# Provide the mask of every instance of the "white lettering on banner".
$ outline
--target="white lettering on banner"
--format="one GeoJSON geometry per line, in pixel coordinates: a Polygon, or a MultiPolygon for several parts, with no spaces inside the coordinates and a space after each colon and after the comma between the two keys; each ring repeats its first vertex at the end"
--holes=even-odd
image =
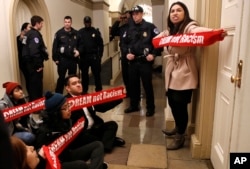
{"type": "MultiPolygon", "coordinates": [[[[124,87],[118,87],[111,90],[106,90],[99,92],[87,95],[74,97],[75,98],[69,98],[69,104],[71,109],[77,109],[88,106],[100,103],[105,103],[105,102],[118,99],[117,97],[121,98],[125,97],[124,91],[124,87]]],[[[2,112],[4,116],[4,117],[7,122],[13,120],[29,113],[34,113],[32,112],[43,110],[44,108],[44,101],[45,101],[44,97],[37,100],[18,106],[4,109],[2,112]]]]}
{"type": "Polygon", "coordinates": [[[101,93],[95,96],[93,96],[93,102],[97,102],[102,100],[103,98],[102,97],[103,93],[101,93]]]}
{"type": "Polygon", "coordinates": [[[169,43],[173,36],[168,36],[163,38],[162,38],[159,43],[159,45],[165,44],[169,43]]]}
{"type": "Polygon", "coordinates": [[[41,101],[36,103],[33,103],[32,105],[32,109],[35,109],[43,106],[44,104],[44,100],[41,101]]]}
{"type": "Polygon", "coordinates": [[[204,36],[202,35],[190,35],[182,34],[184,35],[169,36],[162,38],[161,39],[159,43],[159,45],[169,44],[170,43],[174,43],[178,44],[185,43],[200,44],[204,44],[204,36]]]}
{"type": "Polygon", "coordinates": [[[73,135],[79,131],[84,127],[84,123],[78,123],[78,124],[72,127],[73,135]]]}
{"type": "Polygon", "coordinates": [[[87,104],[92,103],[92,96],[82,96],[82,97],[74,99],[69,101],[71,107],[75,107],[87,104]]]}
{"type": "Polygon", "coordinates": [[[121,96],[123,94],[123,90],[113,90],[109,92],[104,91],[104,93],[103,98],[106,99],[118,96],[121,96]]]}
{"type": "Polygon", "coordinates": [[[186,43],[199,44],[203,44],[204,42],[204,36],[190,35],[186,35],[184,34],[180,40],[179,44],[180,43],[186,43]]]}
{"type": "Polygon", "coordinates": [[[57,164],[56,159],[57,159],[54,153],[50,150],[49,151],[50,155],[53,162],[53,167],[56,168],[57,168],[57,164]]]}
{"type": "Polygon", "coordinates": [[[174,36],[171,40],[172,43],[179,43],[179,41],[182,36],[182,35],[178,36],[174,36]]]}
{"type": "Polygon", "coordinates": [[[24,110],[23,107],[14,107],[14,108],[9,110],[9,111],[3,113],[4,117],[6,118],[10,118],[15,116],[19,114],[22,114],[24,110]]]}
{"type": "Polygon", "coordinates": [[[84,122],[79,122],[73,126],[70,131],[69,131],[65,134],[56,139],[54,142],[49,145],[49,150],[50,150],[55,153],[57,151],[62,147],[68,142],[70,142],[70,141],[75,134],[83,128],[84,124],[84,122]]]}

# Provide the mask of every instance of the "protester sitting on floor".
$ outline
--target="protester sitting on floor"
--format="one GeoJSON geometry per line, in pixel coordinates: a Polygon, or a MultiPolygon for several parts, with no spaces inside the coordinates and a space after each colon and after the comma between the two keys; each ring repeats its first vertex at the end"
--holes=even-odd
{"type": "MultiPolygon", "coordinates": [[[[26,103],[26,102],[23,91],[21,85],[15,82],[7,82],[3,84],[3,88],[6,88],[6,91],[2,99],[1,101],[0,99],[0,109],[2,110],[8,108],[9,108],[20,105],[26,103]]],[[[10,135],[14,135],[19,138],[23,140],[26,144],[31,145],[33,144],[35,140],[35,136],[31,131],[29,127],[28,121],[29,117],[28,115],[22,117],[12,121],[8,123],[9,133],[10,135]]]]}
{"type": "MultiPolygon", "coordinates": [[[[105,112],[104,111],[112,108],[121,102],[119,99],[118,101],[110,102],[106,104],[99,105],[97,106],[85,107],[81,109],[73,111],[71,118],[73,123],[74,124],[79,118],[84,117],[85,119],[85,128],[88,128],[82,132],[80,137],[82,141],[81,142],[86,144],[96,140],[102,141],[104,148],[105,152],[111,152],[115,146],[121,146],[125,145],[125,141],[122,138],[116,137],[117,130],[118,128],[118,124],[114,121],[110,121],[104,122],[104,120],[98,116],[96,115],[96,111],[98,111],[98,109],[103,109],[99,111],[101,112],[105,112]]],[[[65,96],[69,98],[82,95],[83,94],[83,90],[81,82],[78,76],[76,75],[69,75],[69,76],[65,78],[65,89],[69,93],[65,96]]]]}
{"type": "Polygon", "coordinates": [[[11,145],[10,138],[8,130],[7,123],[6,123],[3,115],[1,111],[0,112],[0,145],[0,159],[1,169],[11,169],[13,168],[12,161],[12,149],[11,145]]]}
{"type": "MultiPolygon", "coordinates": [[[[47,92],[45,95],[45,115],[43,124],[39,127],[37,137],[36,148],[42,147],[42,145],[48,145],[56,139],[70,131],[72,127],[72,122],[70,118],[71,116],[71,111],[68,103],[66,99],[62,94],[56,93],[47,92]]],[[[106,169],[108,164],[103,163],[104,157],[104,151],[103,144],[99,141],[95,141],[88,144],[83,145],[82,143],[79,143],[80,146],[76,147],[75,145],[69,144],[62,152],[59,156],[59,160],[61,161],[62,165],[62,169],[106,169]],[[86,162],[90,159],[90,163],[86,162]]]]}

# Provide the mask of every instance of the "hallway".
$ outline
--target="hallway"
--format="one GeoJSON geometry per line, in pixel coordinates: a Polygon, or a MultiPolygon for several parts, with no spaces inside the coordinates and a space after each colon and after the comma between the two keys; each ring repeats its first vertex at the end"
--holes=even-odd
{"type": "MultiPolygon", "coordinates": [[[[116,121],[119,124],[117,136],[125,139],[127,144],[123,147],[118,147],[110,154],[105,154],[105,160],[109,165],[109,169],[189,169],[187,168],[196,169],[213,169],[210,163],[210,160],[202,160],[192,159],[189,147],[190,138],[186,138],[186,142],[184,148],[176,151],[166,151],[166,144],[170,143],[172,139],[171,137],[165,137],[160,130],[166,127],[165,120],[164,109],[166,106],[164,83],[163,76],[161,73],[153,73],[153,81],[155,96],[156,112],[153,117],[145,117],[145,99],[142,92],[141,107],[140,112],[135,112],[127,114],[124,114],[124,110],[129,104],[129,98],[124,99],[122,103],[113,109],[103,114],[99,114],[105,121],[112,120],[116,121]]],[[[122,85],[122,80],[115,85],[118,86],[122,85]]],[[[104,86],[104,89],[109,88],[113,86],[104,86]]],[[[92,85],[90,90],[93,90],[92,85]]]]}

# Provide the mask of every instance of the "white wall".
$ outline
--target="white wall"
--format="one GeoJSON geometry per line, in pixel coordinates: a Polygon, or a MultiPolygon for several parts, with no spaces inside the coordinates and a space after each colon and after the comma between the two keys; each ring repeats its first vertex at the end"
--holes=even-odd
{"type": "MultiPolygon", "coordinates": [[[[195,16],[195,1],[197,0],[179,0],[179,1],[184,3],[188,8],[190,16],[192,19],[196,19],[195,16]]],[[[172,4],[173,3],[177,1],[175,0],[169,0],[169,8],[172,4]]]]}
{"type": "Polygon", "coordinates": [[[14,77],[12,62],[13,62],[11,57],[12,55],[10,43],[10,31],[9,20],[9,15],[10,1],[2,0],[0,0],[0,19],[2,23],[2,24],[0,27],[0,65],[1,69],[0,82],[0,97],[5,90],[2,88],[2,84],[7,81],[11,81],[15,80],[14,77]]]}
{"type": "MultiPolygon", "coordinates": [[[[15,48],[11,45],[15,44],[15,40],[16,34],[12,35],[13,30],[10,30],[11,24],[12,22],[9,20],[11,15],[8,11],[12,11],[14,2],[17,0],[0,0],[0,18],[2,23],[4,23],[0,28],[0,49],[1,53],[0,58],[0,67],[2,68],[2,72],[0,78],[0,86],[7,81],[18,81],[17,72],[19,69],[14,63],[13,57],[15,54],[15,48]]],[[[73,20],[73,27],[76,29],[80,29],[83,25],[83,20],[84,16],[88,15],[93,17],[92,10],[81,6],[80,5],[68,0],[44,0],[48,10],[49,20],[50,26],[49,24],[51,34],[48,36],[52,37],[46,39],[50,39],[53,41],[54,34],[59,28],[63,27],[63,20],[64,16],[68,15],[72,16],[73,20]]],[[[53,63],[54,75],[56,81],[57,75],[56,67],[53,63]]],[[[0,88],[0,97],[6,91],[1,86],[0,88]]]]}

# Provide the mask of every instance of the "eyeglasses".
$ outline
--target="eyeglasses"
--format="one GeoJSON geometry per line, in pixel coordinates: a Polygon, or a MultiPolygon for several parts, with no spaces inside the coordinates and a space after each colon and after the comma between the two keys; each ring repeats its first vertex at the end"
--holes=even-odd
{"type": "Polygon", "coordinates": [[[69,111],[70,109],[70,105],[68,104],[64,106],[59,110],[64,111],[69,111]]]}

